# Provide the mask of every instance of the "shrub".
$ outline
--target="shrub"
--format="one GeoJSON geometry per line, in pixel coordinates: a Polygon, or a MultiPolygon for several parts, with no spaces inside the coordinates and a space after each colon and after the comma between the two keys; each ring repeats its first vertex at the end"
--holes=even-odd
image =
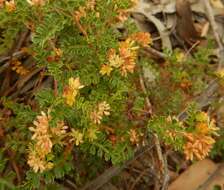
{"type": "MultiPolygon", "coordinates": [[[[27,189],[47,187],[57,179],[62,179],[66,176],[76,180],[76,183],[82,183],[80,172],[91,166],[91,173],[85,174],[86,178],[94,176],[94,171],[104,167],[107,163],[120,164],[132,157],[136,147],[147,144],[151,133],[156,132],[165,143],[180,151],[184,151],[188,159],[202,159],[208,154],[214,141],[213,136],[216,130],[215,123],[206,113],[197,110],[190,114],[190,119],[183,123],[174,117],[186,106],[186,100],[205,87],[208,79],[204,80],[207,73],[205,71],[208,67],[208,61],[204,57],[202,65],[197,57],[187,60],[182,59],[180,51],[168,56],[163,68],[140,55],[140,49],[152,44],[151,34],[138,31],[128,16],[128,9],[133,6],[134,1],[126,0],[101,0],[65,0],[61,1],[45,0],[15,0],[6,1],[2,0],[0,4],[1,9],[0,16],[1,39],[0,46],[0,52],[4,53],[10,50],[19,34],[26,32],[30,33],[30,40],[25,47],[18,50],[27,56],[33,57],[38,68],[42,71],[41,75],[47,78],[51,77],[54,81],[54,88],[45,88],[36,92],[34,98],[35,106],[18,102],[9,97],[5,97],[1,99],[4,110],[10,110],[10,117],[5,117],[5,113],[2,114],[4,125],[4,144],[0,156],[2,161],[0,169],[5,178],[0,183],[4,186],[12,187],[14,176],[8,177],[11,171],[7,168],[8,154],[15,155],[13,160],[17,162],[26,177],[18,188],[27,189]],[[142,68],[148,68],[155,72],[155,84],[149,87],[148,91],[143,90],[141,83],[142,68]],[[144,99],[149,96],[152,101],[154,109],[154,115],[149,121],[150,111],[144,99]],[[117,23],[123,23],[127,32],[122,33],[117,30],[117,23]],[[201,146],[206,148],[201,150],[200,146],[192,149],[193,144],[197,141],[202,139],[201,146]]],[[[17,76],[26,77],[32,70],[22,64],[24,58],[12,60],[12,69],[17,76]]]]}

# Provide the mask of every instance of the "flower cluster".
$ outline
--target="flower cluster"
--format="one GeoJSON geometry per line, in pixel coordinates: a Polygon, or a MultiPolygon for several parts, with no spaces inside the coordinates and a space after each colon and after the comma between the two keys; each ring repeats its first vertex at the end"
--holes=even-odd
{"type": "Polygon", "coordinates": [[[150,45],[148,44],[152,44],[152,39],[150,33],[144,32],[138,32],[133,34],[130,36],[130,40],[131,39],[135,41],[144,47],[145,46],[150,45]]]}
{"type": "Polygon", "coordinates": [[[5,7],[8,12],[14,12],[16,9],[16,4],[14,0],[9,0],[11,1],[5,1],[5,7]]]}
{"type": "Polygon", "coordinates": [[[47,59],[48,62],[52,62],[56,61],[56,62],[62,57],[63,53],[63,51],[59,48],[57,48],[53,47],[53,53],[52,51],[51,55],[48,56],[47,59]]]}
{"type": "Polygon", "coordinates": [[[21,62],[17,60],[13,60],[11,63],[12,67],[12,71],[13,69],[17,74],[21,75],[25,75],[30,71],[28,70],[24,67],[23,67],[21,62]]]}
{"type": "Polygon", "coordinates": [[[184,137],[185,136],[187,141],[183,148],[184,148],[184,152],[187,160],[193,160],[194,158],[195,157],[200,160],[204,159],[209,153],[215,141],[212,137],[212,135],[218,135],[217,132],[218,128],[216,127],[214,119],[210,120],[207,114],[208,113],[200,112],[196,117],[195,133],[184,133],[184,137]]]}
{"type": "Polygon", "coordinates": [[[116,18],[118,22],[122,22],[122,23],[126,21],[128,18],[129,14],[127,10],[124,10],[122,9],[117,11],[118,15],[116,18]]]}
{"type": "Polygon", "coordinates": [[[27,0],[28,3],[32,6],[41,6],[45,5],[46,1],[47,0],[27,0]]]}
{"type": "Polygon", "coordinates": [[[85,86],[81,85],[80,80],[81,79],[77,78],[75,79],[71,77],[69,80],[69,84],[66,86],[65,86],[63,94],[63,98],[64,97],[66,102],[69,106],[73,106],[74,102],[75,104],[75,99],[78,93],[79,89],[83,88],[85,86]]]}
{"type": "Polygon", "coordinates": [[[39,154],[37,151],[31,149],[31,146],[30,148],[28,157],[28,161],[27,162],[29,166],[33,168],[34,172],[37,173],[38,171],[43,172],[43,171],[51,169],[53,167],[53,163],[52,162],[48,162],[45,158],[43,159],[39,154]]]}
{"type": "Polygon", "coordinates": [[[175,126],[178,126],[179,130],[173,129],[167,129],[165,130],[166,136],[164,136],[164,140],[167,136],[168,137],[173,141],[175,141],[176,140],[178,136],[182,135],[182,129],[184,129],[183,123],[181,121],[180,122],[176,116],[169,116],[166,118],[166,122],[168,123],[165,123],[169,126],[170,124],[171,126],[175,124],[175,126]]]}
{"type": "Polygon", "coordinates": [[[110,115],[110,105],[106,103],[108,102],[104,101],[98,104],[96,109],[95,110],[91,112],[90,116],[90,120],[91,119],[93,123],[98,124],[100,124],[103,116],[105,115],[106,116],[110,115]]]}
{"type": "Polygon", "coordinates": [[[87,13],[85,12],[89,11],[93,11],[95,8],[96,4],[96,0],[88,0],[84,6],[80,6],[76,12],[75,10],[75,19],[79,21],[82,17],[86,17],[87,13]]]}
{"type": "Polygon", "coordinates": [[[108,63],[102,65],[100,72],[102,75],[106,75],[110,76],[110,75],[114,68],[119,68],[120,72],[122,76],[127,76],[127,73],[133,73],[135,68],[137,56],[137,51],[139,47],[137,43],[143,46],[145,46],[151,43],[151,38],[149,33],[141,32],[132,35],[124,41],[120,42],[119,45],[119,49],[118,54],[115,49],[110,49],[108,52],[108,63]]]}
{"type": "Polygon", "coordinates": [[[197,135],[199,134],[186,133],[185,136],[187,140],[187,142],[184,146],[184,153],[186,157],[187,160],[193,160],[195,156],[198,160],[201,160],[205,158],[208,154],[210,151],[212,147],[215,142],[215,141],[212,137],[204,135],[205,136],[197,135]]]}
{"type": "Polygon", "coordinates": [[[218,78],[220,79],[224,79],[224,69],[222,68],[217,71],[215,72],[217,73],[215,73],[218,78]]]}
{"type": "Polygon", "coordinates": [[[70,135],[71,137],[70,142],[75,142],[76,147],[77,146],[81,144],[82,142],[83,144],[83,135],[84,137],[83,133],[80,132],[80,131],[73,129],[72,128],[70,135]]]}
{"type": "Polygon", "coordinates": [[[88,128],[86,132],[80,132],[80,130],[76,129],[72,129],[70,133],[69,134],[70,138],[71,136],[70,142],[74,142],[75,145],[78,146],[84,142],[84,138],[88,139],[91,142],[97,139],[97,133],[99,132],[97,127],[94,126],[90,126],[90,128],[88,128]]]}
{"type": "MultiPolygon", "coordinates": [[[[203,112],[200,112],[195,115],[195,121],[191,127],[192,127],[191,131],[186,132],[187,126],[183,123],[178,121],[178,119],[174,118],[176,122],[174,123],[178,124],[179,128],[178,130],[172,129],[168,129],[164,132],[166,132],[166,137],[169,137],[172,141],[176,141],[178,139],[183,139],[183,143],[181,146],[187,160],[192,160],[196,158],[196,159],[201,160],[205,158],[208,155],[212,148],[215,142],[213,135],[218,137],[217,129],[218,131],[218,129],[215,124],[215,120],[214,119],[210,119],[207,113],[203,112]]],[[[175,121],[171,119],[171,117],[167,117],[167,122],[175,121]]]]}
{"type": "Polygon", "coordinates": [[[137,144],[138,146],[140,139],[140,137],[138,133],[135,129],[130,129],[129,133],[130,137],[130,142],[133,144],[137,144]]]}
{"type": "Polygon", "coordinates": [[[47,114],[41,111],[41,115],[37,116],[37,120],[35,120],[33,124],[36,126],[28,128],[34,133],[31,138],[34,142],[33,146],[30,145],[28,157],[28,161],[27,162],[30,167],[32,167],[35,172],[39,172],[38,171],[42,172],[53,167],[53,163],[46,160],[46,156],[50,153],[52,152],[52,148],[54,144],[53,140],[52,139],[56,137],[60,137],[64,135],[65,134],[68,127],[63,124],[65,123],[61,121],[57,123],[57,127],[53,128],[52,129],[49,125],[49,121],[51,120],[51,117],[47,114]]]}
{"type": "Polygon", "coordinates": [[[118,16],[116,18],[118,22],[122,22],[122,23],[126,21],[128,18],[130,10],[131,9],[137,5],[139,1],[140,0],[131,0],[130,2],[131,4],[129,8],[130,9],[124,9],[114,10],[117,12],[118,16]]]}
{"type": "MultiPolygon", "coordinates": [[[[84,6],[80,6],[74,13],[74,20],[79,29],[83,34],[85,36],[87,36],[87,33],[84,27],[81,25],[80,20],[81,18],[85,18],[87,16],[87,12],[89,11],[93,11],[95,8],[96,4],[96,0],[87,0],[86,4],[84,6]]],[[[96,13],[96,16],[99,17],[99,13],[96,13]]]]}

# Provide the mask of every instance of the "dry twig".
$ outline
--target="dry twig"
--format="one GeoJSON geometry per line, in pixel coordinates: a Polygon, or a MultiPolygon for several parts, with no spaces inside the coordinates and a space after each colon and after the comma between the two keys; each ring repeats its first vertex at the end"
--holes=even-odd
{"type": "Polygon", "coordinates": [[[166,190],[168,185],[169,179],[168,168],[166,158],[163,156],[160,144],[159,139],[157,135],[158,134],[153,134],[154,138],[154,141],[158,157],[159,160],[162,166],[163,179],[162,180],[162,186],[161,190],[166,190]]]}
{"type": "MultiPolygon", "coordinates": [[[[211,102],[213,98],[214,93],[218,90],[219,84],[218,85],[218,80],[214,80],[209,83],[207,88],[200,94],[202,95],[200,95],[191,101],[191,102],[195,102],[196,103],[199,110],[200,110],[209,105],[211,102]]],[[[181,112],[177,117],[180,121],[182,121],[186,119],[187,117],[187,108],[181,112]]]]}
{"type": "Polygon", "coordinates": [[[129,190],[133,190],[138,183],[141,179],[148,171],[150,169],[147,168],[143,170],[133,183],[129,189],[129,190]]]}
{"type": "Polygon", "coordinates": [[[144,82],[143,76],[140,74],[139,73],[139,77],[140,85],[142,90],[146,96],[145,101],[146,99],[147,108],[149,109],[147,109],[150,115],[152,114],[152,105],[148,97],[147,98],[147,93],[146,88],[144,82]]]}
{"type": "Polygon", "coordinates": [[[119,167],[120,166],[114,166],[108,169],[102,174],[99,176],[94,180],[86,184],[81,190],[96,190],[98,189],[108,182],[112,177],[117,175],[126,167],[134,161],[140,157],[146,152],[151,150],[155,145],[151,145],[151,146],[144,147],[136,151],[134,158],[126,162],[126,163],[119,167]]]}
{"type": "Polygon", "coordinates": [[[147,53],[154,55],[154,56],[160,58],[161,59],[165,59],[168,57],[163,53],[162,53],[159,51],[153,48],[148,46],[149,47],[144,47],[143,50],[147,53]]]}
{"type": "Polygon", "coordinates": [[[215,21],[215,19],[210,3],[210,1],[206,0],[204,0],[205,7],[207,11],[207,15],[210,22],[211,26],[212,27],[216,42],[217,42],[219,50],[219,54],[218,54],[220,61],[219,59],[219,64],[218,68],[219,70],[222,66],[223,68],[224,60],[224,47],[221,40],[219,35],[218,33],[218,29],[217,25],[215,21]]]}
{"type": "MultiPolygon", "coordinates": [[[[165,163],[167,163],[164,157],[163,156],[160,144],[159,139],[157,135],[158,134],[153,134],[154,140],[154,142],[156,150],[158,157],[159,160],[162,166],[163,179],[162,184],[163,184],[162,186],[162,190],[165,190],[167,186],[169,181],[168,168],[167,164],[165,163]]],[[[140,72],[139,76],[141,88],[145,95],[147,95],[146,86],[145,88],[144,80],[140,72]]],[[[148,109],[150,113],[151,115],[152,113],[152,106],[150,101],[148,97],[148,96],[145,97],[148,109]]]]}
{"type": "Polygon", "coordinates": [[[14,53],[10,56],[2,57],[0,59],[0,63],[2,63],[6,61],[11,59],[12,58],[16,58],[20,57],[25,54],[24,51],[18,51],[14,53]]]}

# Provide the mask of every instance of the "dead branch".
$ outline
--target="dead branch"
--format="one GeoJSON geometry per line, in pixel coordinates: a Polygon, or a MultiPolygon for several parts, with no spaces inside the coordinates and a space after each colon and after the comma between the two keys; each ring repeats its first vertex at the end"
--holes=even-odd
{"type": "Polygon", "coordinates": [[[96,190],[103,186],[105,184],[113,177],[117,175],[126,167],[134,161],[140,157],[146,152],[151,150],[154,146],[155,145],[153,145],[149,146],[143,147],[138,150],[137,151],[134,157],[130,160],[125,163],[121,166],[114,166],[110,168],[105,171],[104,172],[104,173],[99,176],[94,180],[88,183],[82,188],[79,190],[96,190]]]}
{"type": "MultiPolygon", "coordinates": [[[[165,157],[163,157],[163,155],[159,140],[158,136],[156,135],[158,134],[153,134],[154,140],[154,142],[155,146],[159,161],[161,163],[162,167],[162,172],[163,176],[162,181],[162,190],[165,190],[167,186],[169,181],[168,168],[167,164],[165,163],[167,163],[165,159],[165,157]]],[[[139,76],[141,88],[144,93],[146,96],[145,101],[146,99],[147,106],[150,113],[151,115],[152,113],[152,106],[150,101],[147,95],[146,87],[145,86],[144,79],[141,74],[140,72],[139,76]]]]}
{"type": "Polygon", "coordinates": [[[219,69],[223,66],[224,62],[224,47],[221,40],[217,30],[218,30],[217,23],[216,25],[215,19],[210,3],[210,1],[206,0],[204,0],[205,7],[207,11],[207,15],[211,25],[214,35],[216,41],[218,45],[219,51],[219,55],[218,55],[220,60],[218,68],[219,69]]]}
{"type": "Polygon", "coordinates": [[[146,96],[145,101],[146,99],[147,109],[150,115],[152,114],[152,105],[148,97],[147,98],[147,93],[146,88],[144,82],[144,80],[142,74],[139,74],[139,78],[140,84],[142,90],[146,96]]]}
{"type": "MultiPolygon", "coordinates": [[[[210,105],[211,102],[213,98],[214,93],[218,90],[219,87],[218,80],[214,80],[208,84],[208,86],[199,96],[192,100],[193,103],[194,101],[197,105],[199,110],[200,110],[209,105],[210,105]]],[[[177,116],[180,121],[182,121],[186,119],[187,117],[187,108],[183,111],[177,116]]]]}
{"type": "Polygon", "coordinates": [[[129,189],[129,190],[133,190],[138,183],[141,179],[149,170],[148,168],[146,169],[144,169],[136,179],[133,183],[129,189]]]}
{"type": "Polygon", "coordinates": [[[163,177],[162,182],[162,186],[161,190],[166,190],[168,185],[169,180],[168,167],[166,159],[163,155],[162,152],[161,147],[158,136],[156,135],[158,134],[153,134],[154,138],[154,141],[158,157],[160,162],[162,166],[162,171],[163,177]]]}
{"type": "Polygon", "coordinates": [[[25,54],[23,51],[18,51],[14,53],[10,56],[1,57],[0,59],[0,63],[2,63],[6,61],[11,59],[12,58],[16,58],[20,57],[25,54]]]}
{"type": "Polygon", "coordinates": [[[162,53],[159,51],[149,46],[143,48],[144,52],[148,53],[152,55],[161,59],[165,59],[168,57],[163,53],[162,53]]]}

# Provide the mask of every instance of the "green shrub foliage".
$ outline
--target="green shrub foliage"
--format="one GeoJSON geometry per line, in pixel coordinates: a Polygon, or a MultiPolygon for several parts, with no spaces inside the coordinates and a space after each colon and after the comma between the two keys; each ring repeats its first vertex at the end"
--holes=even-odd
{"type": "MultiPolygon", "coordinates": [[[[205,144],[209,144],[207,152],[211,149],[214,140],[209,130],[214,132],[216,128],[214,122],[206,113],[196,110],[188,114],[192,117],[184,123],[173,117],[186,107],[186,102],[204,88],[211,77],[213,67],[209,65],[209,48],[200,50],[191,59],[185,59],[183,53],[179,51],[172,53],[164,51],[167,55],[167,59],[163,66],[141,56],[141,48],[153,44],[149,33],[139,32],[132,21],[128,16],[128,9],[133,6],[134,1],[128,0],[14,0],[6,1],[2,0],[0,4],[0,53],[11,52],[19,35],[27,32],[30,36],[25,46],[18,50],[34,60],[36,67],[41,69],[41,73],[45,78],[52,79],[54,84],[52,88],[41,88],[35,91],[32,101],[35,105],[27,103],[23,104],[9,97],[2,97],[1,102],[5,111],[10,111],[10,117],[5,117],[5,112],[0,115],[3,122],[4,137],[1,144],[2,148],[0,152],[0,170],[1,174],[0,183],[1,188],[22,189],[60,189],[61,179],[70,179],[80,186],[87,179],[93,177],[106,166],[110,164],[121,164],[132,157],[136,148],[147,144],[151,134],[156,132],[163,142],[188,155],[187,159],[199,158],[194,151],[186,150],[194,139],[198,139],[199,135],[206,137],[205,144]],[[146,91],[142,88],[140,77],[147,78],[145,69],[153,73],[154,79],[147,87],[146,91]],[[22,180],[17,188],[13,185],[18,174],[7,166],[14,161],[19,167],[22,180]],[[153,116],[149,119],[150,113],[146,101],[148,97],[153,103],[153,116]],[[125,28],[125,32],[121,32],[117,28],[121,25],[125,28]],[[201,114],[202,119],[195,118],[201,114]]],[[[25,77],[30,71],[18,63],[14,71],[16,75],[25,77]]]]}

